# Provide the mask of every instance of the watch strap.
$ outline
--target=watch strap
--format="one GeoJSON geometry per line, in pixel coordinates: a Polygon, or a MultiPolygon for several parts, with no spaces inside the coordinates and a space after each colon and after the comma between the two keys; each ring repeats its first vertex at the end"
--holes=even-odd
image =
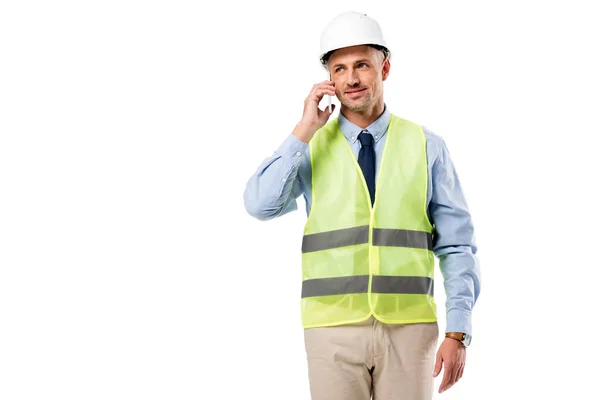
{"type": "Polygon", "coordinates": [[[445,337],[455,339],[462,342],[465,338],[465,333],[459,332],[447,332],[445,335],[445,337]]]}

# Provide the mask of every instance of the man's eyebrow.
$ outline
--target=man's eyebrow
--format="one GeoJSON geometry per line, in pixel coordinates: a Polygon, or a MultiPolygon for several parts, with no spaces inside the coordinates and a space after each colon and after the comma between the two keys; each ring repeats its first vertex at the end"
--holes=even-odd
{"type": "MultiPolygon", "coordinates": [[[[368,59],[362,59],[355,61],[354,64],[357,64],[363,62],[370,62],[370,60],[368,59]]],[[[332,67],[335,68],[339,66],[345,66],[345,64],[339,63],[336,64],[332,67]]]]}

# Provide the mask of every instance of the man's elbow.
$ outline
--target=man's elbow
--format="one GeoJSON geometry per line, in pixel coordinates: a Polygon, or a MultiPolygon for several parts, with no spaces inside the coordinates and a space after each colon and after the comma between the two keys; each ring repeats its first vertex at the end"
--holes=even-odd
{"type": "Polygon", "coordinates": [[[250,215],[256,219],[260,221],[266,221],[271,219],[275,217],[270,213],[263,209],[255,206],[256,205],[245,203],[246,210],[248,213],[250,215]]]}
{"type": "Polygon", "coordinates": [[[244,203],[247,213],[256,219],[260,221],[266,221],[274,218],[278,215],[280,210],[275,210],[271,207],[265,205],[255,199],[253,199],[249,196],[248,192],[244,192],[244,203]]]}

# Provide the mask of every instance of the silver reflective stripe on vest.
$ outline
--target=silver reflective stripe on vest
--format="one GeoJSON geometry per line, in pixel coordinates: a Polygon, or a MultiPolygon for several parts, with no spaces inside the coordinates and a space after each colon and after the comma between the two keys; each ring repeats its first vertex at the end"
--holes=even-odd
{"type": "Polygon", "coordinates": [[[373,246],[391,246],[415,248],[421,248],[431,250],[433,249],[433,245],[432,234],[428,232],[422,231],[395,229],[391,229],[373,228],[373,246]]]}
{"type": "MultiPolygon", "coordinates": [[[[303,280],[302,284],[302,298],[309,297],[347,294],[366,293],[368,290],[369,275],[360,275],[358,276],[340,277],[303,280]]],[[[433,297],[433,279],[428,277],[410,276],[386,276],[374,275],[372,282],[372,293],[405,294],[427,294],[433,297]]]]}
{"type": "Polygon", "coordinates": [[[360,226],[358,227],[348,228],[337,230],[318,233],[314,234],[304,235],[302,245],[302,252],[304,253],[324,250],[334,248],[359,244],[368,243],[369,233],[369,226],[360,226]]]}
{"type": "Polygon", "coordinates": [[[384,276],[374,275],[372,282],[372,292],[375,293],[411,294],[427,294],[433,297],[433,288],[434,280],[428,277],[412,276],[384,276]]]}
{"type": "Polygon", "coordinates": [[[366,293],[368,290],[369,275],[362,275],[360,276],[354,276],[316,279],[304,280],[302,283],[302,298],[307,297],[346,294],[359,293],[366,293]]]}

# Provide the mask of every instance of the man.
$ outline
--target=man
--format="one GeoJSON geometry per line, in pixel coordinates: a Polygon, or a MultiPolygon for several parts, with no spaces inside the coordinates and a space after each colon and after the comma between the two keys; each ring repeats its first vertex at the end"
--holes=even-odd
{"type": "Polygon", "coordinates": [[[337,16],[327,26],[321,36],[321,62],[330,74],[331,79],[314,85],[305,101],[302,119],[273,156],[266,159],[248,182],[244,195],[246,210],[257,219],[266,220],[296,210],[296,197],[305,196],[308,217],[302,244],[302,316],[312,398],[333,400],[402,399],[432,399],[433,379],[444,369],[439,392],[447,390],[462,377],[471,333],[471,312],[479,294],[479,268],[471,218],[447,149],[442,138],[420,126],[390,113],[383,99],[383,83],[391,73],[390,54],[378,23],[363,13],[347,12],[337,16]],[[439,258],[446,291],[447,325],[445,338],[435,354],[439,332],[433,295],[434,255],[439,258]],[[333,111],[318,109],[324,95],[335,95],[341,103],[340,115],[328,122],[333,111]]]}

